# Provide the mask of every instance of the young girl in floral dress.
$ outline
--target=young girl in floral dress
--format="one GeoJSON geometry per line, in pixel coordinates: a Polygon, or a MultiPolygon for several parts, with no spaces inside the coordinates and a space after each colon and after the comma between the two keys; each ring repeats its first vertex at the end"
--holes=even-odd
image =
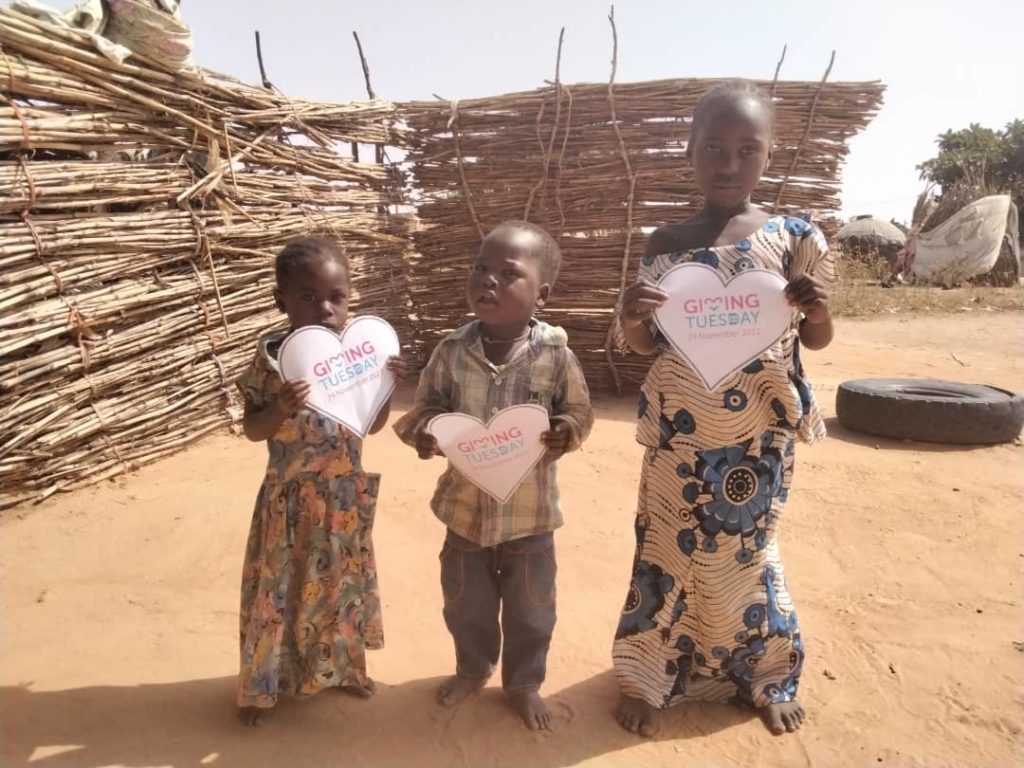
{"type": "MultiPolygon", "coordinates": [[[[273,707],[281,694],[306,697],[333,686],[369,697],[375,689],[367,674],[365,650],[383,647],[381,608],[371,536],[380,476],[362,471],[360,437],[305,406],[310,390],[307,381],[283,382],[276,366],[279,347],[289,331],[316,324],[340,332],[347,320],[350,285],[348,263],[340,247],[329,239],[306,237],[289,242],[276,259],[275,303],[288,317],[290,330],[261,337],[255,358],[238,383],[245,400],[244,433],[252,441],[267,441],[269,458],[265,477],[257,498],[243,565],[240,626],[241,660],[237,699],[243,721],[255,725],[263,711],[273,707]]],[[[405,376],[405,362],[392,357],[386,365],[399,381],[405,376]]],[[[369,431],[374,434],[386,424],[390,407],[386,405],[369,431]]]]}

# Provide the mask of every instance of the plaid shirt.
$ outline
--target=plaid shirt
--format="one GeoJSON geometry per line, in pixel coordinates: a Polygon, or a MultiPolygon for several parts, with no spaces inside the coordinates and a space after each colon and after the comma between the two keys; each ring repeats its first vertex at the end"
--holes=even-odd
{"type": "MultiPolygon", "coordinates": [[[[567,335],[563,329],[533,320],[529,340],[507,364],[498,367],[485,358],[478,321],[473,321],[453,332],[438,344],[420,377],[413,408],[395,423],[394,429],[402,441],[414,446],[417,432],[439,413],[454,412],[469,414],[485,422],[502,409],[515,405],[531,403],[547,408],[552,420],[562,420],[571,427],[570,451],[576,449],[588,435],[594,421],[588,391],[580,364],[567,346],[567,335]]],[[[563,524],[556,481],[556,462],[541,462],[529,473],[510,500],[503,504],[484,493],[450,465],[440,479],[430,505],[436,516],[454,533],[487,548],[506,541],[553,530],[563,524]]]]}

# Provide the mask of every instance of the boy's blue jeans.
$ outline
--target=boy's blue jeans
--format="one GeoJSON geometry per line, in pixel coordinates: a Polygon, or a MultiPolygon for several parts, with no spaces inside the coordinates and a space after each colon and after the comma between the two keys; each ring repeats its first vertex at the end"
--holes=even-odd
{"type": "Polygon", "coordinates": [[[492,547],[481,547],[449,530],[440,555],[445,622],[455,642],[458,675],[467,678],[489,678],[501,655],[503,688],[510,691],[538,689],[545,679],[547,654],[556,620],[555,601],[556,567],[552,532],[512,540],[492,547]]]}

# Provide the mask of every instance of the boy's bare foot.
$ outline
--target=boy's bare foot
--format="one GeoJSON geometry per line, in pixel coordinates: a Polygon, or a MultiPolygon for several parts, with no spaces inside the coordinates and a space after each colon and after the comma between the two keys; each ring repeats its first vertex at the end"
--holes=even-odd
{"type": "Polygon", "coordinates": [[[372,679],[366,678],[363,684],[344,685],[336,688],[341,692],[361,698],[367,699],[372,697],[376,692],[376,684],[372,679]]]}
{"type": "Polygon", "coordinates": [[[622,727],[629,732],[638,734],[647,738],[653,737],[658,732],[660,725],[660,711],[643,700],[622,694],[620,698],[616,718],[622,727]]]}
{"type": "Polygon", "coordinates": [[[805,712],[802,706],[796,701],[771,704],[764,709],[764,718],[767,726],[774,734],[781,734],[785,732],[793,732],[800,728],[805,718],[805,712]]]}
{"type": "Polygon", "coordinates": [[[437,697],[439,703],[445,706],[454,706],[483,688],[487,681],[487,677],[477,678],[469,678],[453,675],[444,681],[438,688],[437,697]]]}
{"type": "Polygon", "coordinates": [[[552,714],[537,690],[522,691],[510,692],[508,695],[513,707],[520,716],[526,726],[531,730],[551,730],[552,714]]]}
{"type": "Polygon", "coordinates": [[[238,707],[238,715],[242,723],[247,726],[257,726],[262,718],[264,710],[258,707],[253,707],[238,707]]]}

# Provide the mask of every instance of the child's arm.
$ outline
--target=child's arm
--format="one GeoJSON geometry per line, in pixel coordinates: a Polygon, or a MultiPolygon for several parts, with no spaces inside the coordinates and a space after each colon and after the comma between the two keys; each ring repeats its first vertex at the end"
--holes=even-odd
{"type": "Polygon", "coordinates": [[[581,366],[573,353],[566,349],[567,356],[565,381],[561,392],[552,401],[551,428],[540,437],[548,450],[545,459],[551,461],[556,460],[566,453],[578,449],[589,434],[593,425],[594,417],[589,398],[589,393],[581,366]]]}
{"type": "Polygon", "coordinates": [[[804,315],[799,327],[799,337],[802,344],[809,349],[818,350],[827,347],[834,337],[834,330],[828,302],[828,291],[821,281],[809,275],[798,275],[788,285],[786,289],[787,297],[792,305],[799,308],[804,315]]]}
{"type": "MultiPolygon", "coordinates": [[[[658,345],[647,324],[653,317],[655,310],[667,300],[667,294],[645,279],[641,273],[637,281],[624,292],[618,318],[627,345],[634,351],[641,354],[652,354],[658,351],[658,345]]],[[[666,252],[672,248],[671,236],[664,230],[659,228],[648,238],[645,248],[644,257],[652,257],[666,252]]]]}
{"type": "Polygon", "coordinates": [[[277,400],[263,407],[259,408],[246,401],[243,423],[243,432],[248,439],[255,442],[269,440],[278,430],[283,422],[307,402],[310,390],[308,382],[301,380],[284,383],[279,391],[277,400]]]}
{"type": "Polygon", "coordinates": [[[425,431],[426,425],[434,416],[451,411],[449,379],[443,357],[444,343],[437,345],[419,379],[413,408],[395,423],[394,429],[401,441],[415,448],[420,459],[428,459],[435,455],[440,455],[435,438],[425,431]]]}
{"type": "Polygon", "coordinates": [[[652,354],[658,351],[658,345],[646,324],[653,316],[655,309],[663,304],[667,297],[664,291],[649,283],[637,280],[624,294],[618,318],[627,344],[634,351],[641,354],[652,354]]]}
{"type": "MultiPolygon", "coordinates": [[[[393,356],[387,359],[386,365],[387,369],[391,372],[395,379],[396,387],[400,386],[404,383],[407,372],[407,362],[402,356],[393,356]]],[[[376,419],[369,430],[369,434],[374,434],[380,431],[387,422],[390,412],[391,399],[390,396],[381,409],[376,419]]]]}
{"type": "Polygon", "coordinates": [[[816,350],[826,347],[833,340],[834,330],[828,302],[830,288],[836,276],[836,265],[825,238],[817,228],[809,223],[802,228],[790,229],[792,261],[788,272],[790,279],[786,289],[787,300],[802,312],[804,317],[799,326],[799,337],[802,344],[809,349],[816,350]]]}

